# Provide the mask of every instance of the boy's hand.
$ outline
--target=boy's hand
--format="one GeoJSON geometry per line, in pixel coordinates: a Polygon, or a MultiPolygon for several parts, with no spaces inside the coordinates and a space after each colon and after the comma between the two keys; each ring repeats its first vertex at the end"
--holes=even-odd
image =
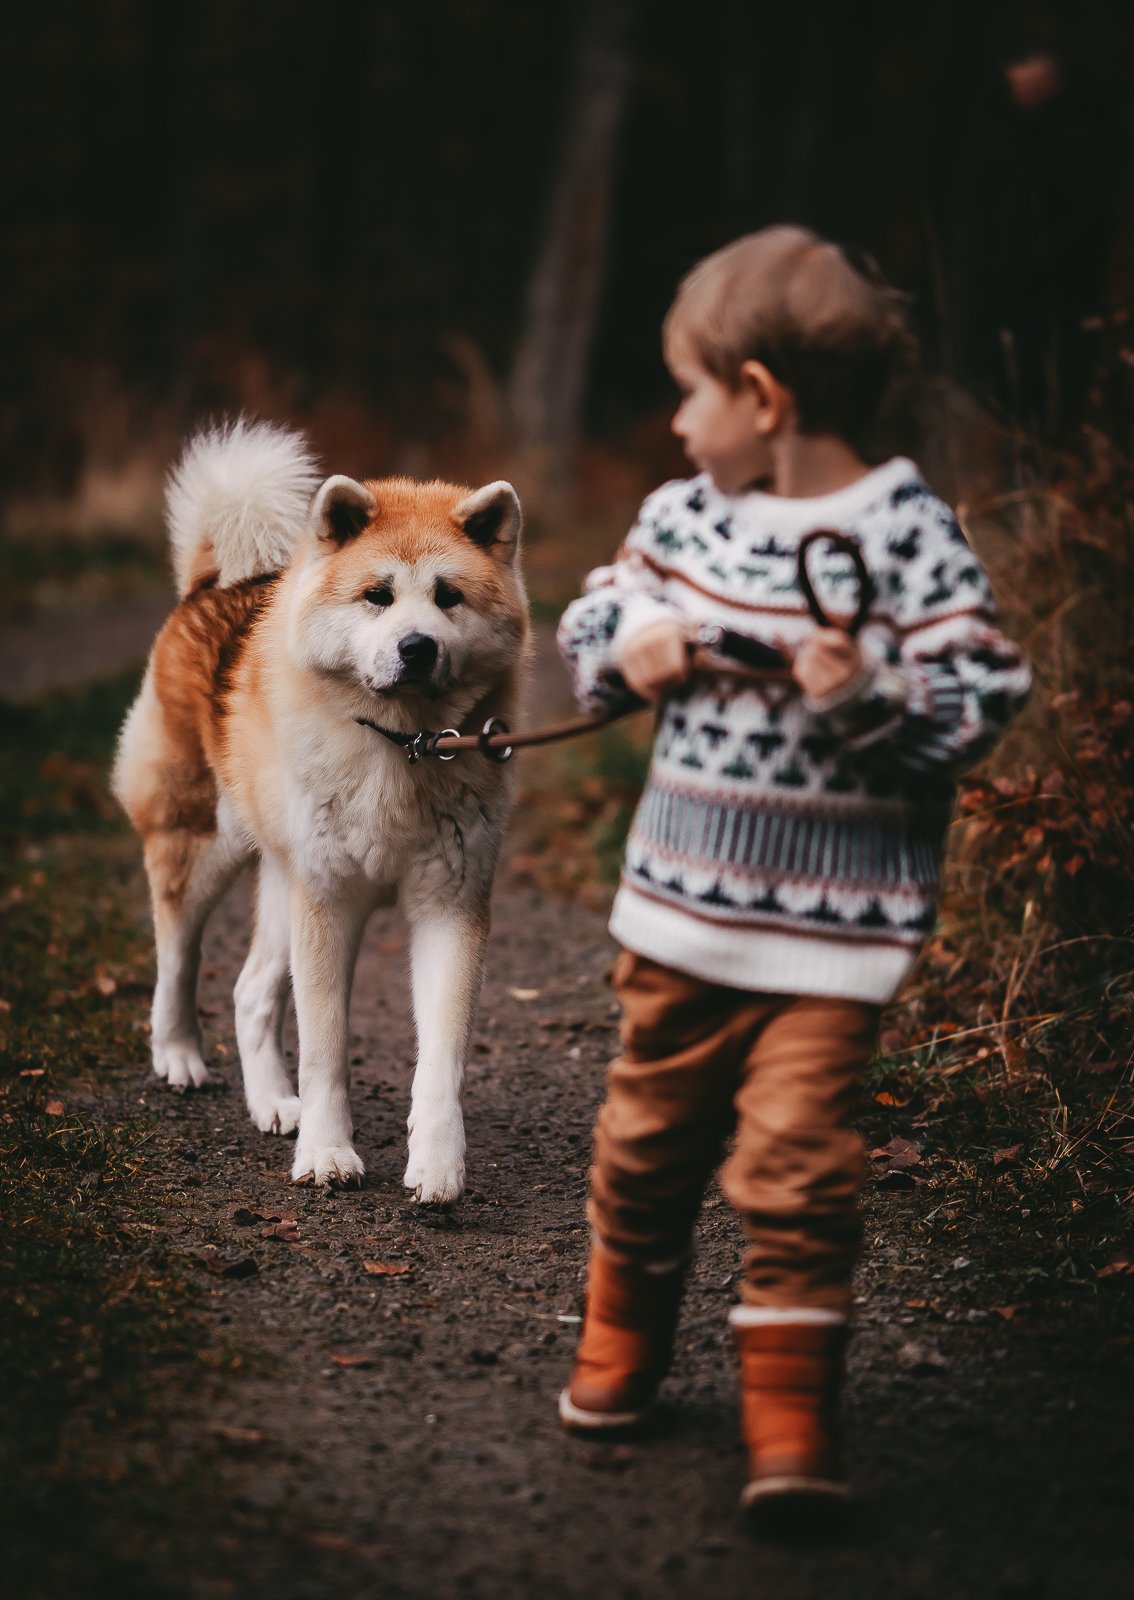
{"type": "Polygon", "coordinates": [[[685,681],[691,673],[692,658],[682,626],[677,620],[662,619],[650,623],[630,636],[620,652],[619,665],[623,677],[629,688],[641,698],[649,702],[657,702],[667,692],[685,681]]]}
{"type": "Polygon", "coordinates": [[[862,668],[863,658],[857,643],[849,634],[838,628],[823,628],[810,635],[796,652],[792,667],[793,678],[810,700],[820,701],[850,682],[862,668]]]}

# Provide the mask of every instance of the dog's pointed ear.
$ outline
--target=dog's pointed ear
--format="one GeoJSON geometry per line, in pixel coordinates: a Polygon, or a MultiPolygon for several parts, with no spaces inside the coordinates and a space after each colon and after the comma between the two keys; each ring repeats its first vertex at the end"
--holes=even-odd
{"type": "Polygon", "coordinates": [[[518,496],[510,483],[499,479],[475,491],[459,503],[453,514],[455,521],[468,538],[491,555],[503,565],[512,566],[518,552],[522,525],[522,514],[518,496]]]}
{"type": "Polygon", "coordinates": [[[341,548],[359,535],[372,519],[376,510],[374,498],[363,485],[344,475],[335,475],[328,478],[319,489],[312,504],[311,522],[320,540],[335,548],[341,548]]]}

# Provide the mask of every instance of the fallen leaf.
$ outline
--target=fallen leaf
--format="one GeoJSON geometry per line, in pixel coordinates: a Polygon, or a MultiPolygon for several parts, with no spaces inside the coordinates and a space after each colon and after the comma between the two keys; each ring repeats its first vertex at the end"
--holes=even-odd
{"type": "Polygon", "coordinates": [[[255,1448],[264,1442],[264,1434],[258,1429],[216,1425],[212,1429],[212,1434],[226,1444],[239,1449],[255,1448]]]}
{"type": "Polygon", "coordinates": [[[1017,1304],[1010,1304],[1012,1305],[996,1306],[991,1308],[992,1312],[1006,1321],[1010,1321],[1014,1319],[1022,1308],[1017,1304]]]}
{"type": "Polygon", "coordinates": [[[876,1181],[875,1187],[889,1189],[913,1189],[922,1181],[906,1170],[892,1166],[882,1173],[876,1181]]]}
{"type": "Polygon", "coordinates": [[[196,1254],[193,1258],[206,1270],[216,1276],[237,1279],[249,1277],[258,1273],[258,1263],[252,1255],[232,1258],[201,1254],[196,1254]]]}
{"type": "Polygon", "coordinates": [[[368,1368],[374,1366],[374,1356],[365,1353],[332,1352],[329,1360],[335,1365],[345,1368],[368,1368]]]}
{"type": "Polygon", "coordinates": [[[259,1229],[259,1236],[266,1239],[276,1239],[294,1243],[299,1237],[299,1226],[297,1220],[292,1216],[286,1216],[273,1223],[269,1223],[259,1229]]]}
{"type": "Polygon", "coordinates": [[[1120,1257],[1113,1260],[1096,1271],[1096,1277],[1101,1278],[1134,1275],[1134,1260],[1124,1257],[1120,1257]]]}
{"type": "Polygon", "coordinates": [[[888,1160],[890,1170],[897,1170],[921,1164],[920,1146],[914,1142],[897,1135],[889,1141],[887,1145],[875,1149],[870,1152],[870,1160],[888,1160]]]}
{"type": "Polygon", "coordinates": [[[370,1275],[381,1276],[394,1276],[408,1273],[413,1270],[411,1263],[395,1263],[364,1259],[362,1264],[365,1272],[370,1275]]]}
{"type": "Polygon", "coordinates": [[[949,1363],[946,1357],[937,1349],[921,1341],[908,1341],[895,1352],[895,1360],[900,1367],[909,1372],[918,1375],[926,1375],[946,1369],[949,1363]]]}
{"type": "Polygon", "coordinates": [[[1018,1143],[1012,1146],[993,1151],[993,1165],[998,1166],[1016,1161],[1023,1147],[1022,1143],[1018,1143]]]}
{"type": "Polygon", "coordinates": [[[507,992],[509,996],[518,1001],[525,1002],[533,1001],[541,996],[542,991],[538,989],[508,987],[507,992]]]}
{"type": "Polygon", "coordinates": [[[34,1078],[43,1076],[46,1070],[42,1068],[36,1068],[34,1069],[24,1069],[19,1072],[19,1077],[24,1078],[34,1078]]]}
{"type": "Polygon", "coordinates": [[[1001,1053],[1008,1073],[1012,1075],[1021,1075],[1027,1070],[1027,1055],[1017,1040],[1005,1039],[1000,1042],[1001,1053]]]}
{"type": "Polygon", "coordinates": [[[910,1102],[900,1099],[889,1091],[882,1091],[874,1096],[875,1101],[879,1104],[898,1107],[905,1106],[910,1102]]]}
{"type": "Polygon", "coordinates": [[[359,1546],[345,1534],[323,1531],[315,1531],[305,1534],[306,1542],[318,1549],[333,1553],[356,1555],[370,1560],[371,1546],[359,1546]]]}
{"type": "Polygon", "coordinates": [[[64,1115],[65,1109],[64,1105],[59,1099],[52,1099],[47,1102],[44,1107],[45,1114],[52,1117],[56,1117],[64,1115]]]}
{"type": "Polygon", "coordinates": [[[239,1226],[251,1226],[257,1222],[266,1223],[275,1223],[282,1220],[281,1214],[270,1212],[265,1212],[255,1209],[241,1206],[236,1208],[233,1213],[233,1219],[239,1226]]]}

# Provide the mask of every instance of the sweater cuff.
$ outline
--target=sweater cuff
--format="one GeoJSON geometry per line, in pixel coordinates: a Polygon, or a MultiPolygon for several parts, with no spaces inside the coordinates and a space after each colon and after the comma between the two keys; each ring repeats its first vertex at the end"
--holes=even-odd
{"type": "Polygon", "coordinates": [[[628,639],[658,620],[678,621],[677,614],[673,606],[645,594],[631,594],[622,598],[622,612],[617,632],[617,650],[620,655],[628,639]]]}
{"type": "Polygon", "coordinates": [[[884,702],[891,714],[904,710],[909,699],[910,686],[907,678],[899,669],[880,661],[864,659],[858,671],[848,680],[822,697],[803,696],[805,707],[815,715],[824,715],[845,710],[849,711],[870,700],[884,702]]]}

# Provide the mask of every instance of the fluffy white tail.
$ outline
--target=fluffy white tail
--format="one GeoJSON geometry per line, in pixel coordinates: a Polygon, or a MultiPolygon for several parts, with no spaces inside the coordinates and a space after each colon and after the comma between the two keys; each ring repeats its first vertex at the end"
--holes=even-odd
{"type": "Polygon", "coordinates": [[[303,533],[311,499],[322,478],[303,435],[268,423],[253,423],[242,419],[199,433],[190,442],[167,484],[166,507],[177,590],[182,597],[205,576],[215,572],[221,588],[284,566],[303,533]]]}

